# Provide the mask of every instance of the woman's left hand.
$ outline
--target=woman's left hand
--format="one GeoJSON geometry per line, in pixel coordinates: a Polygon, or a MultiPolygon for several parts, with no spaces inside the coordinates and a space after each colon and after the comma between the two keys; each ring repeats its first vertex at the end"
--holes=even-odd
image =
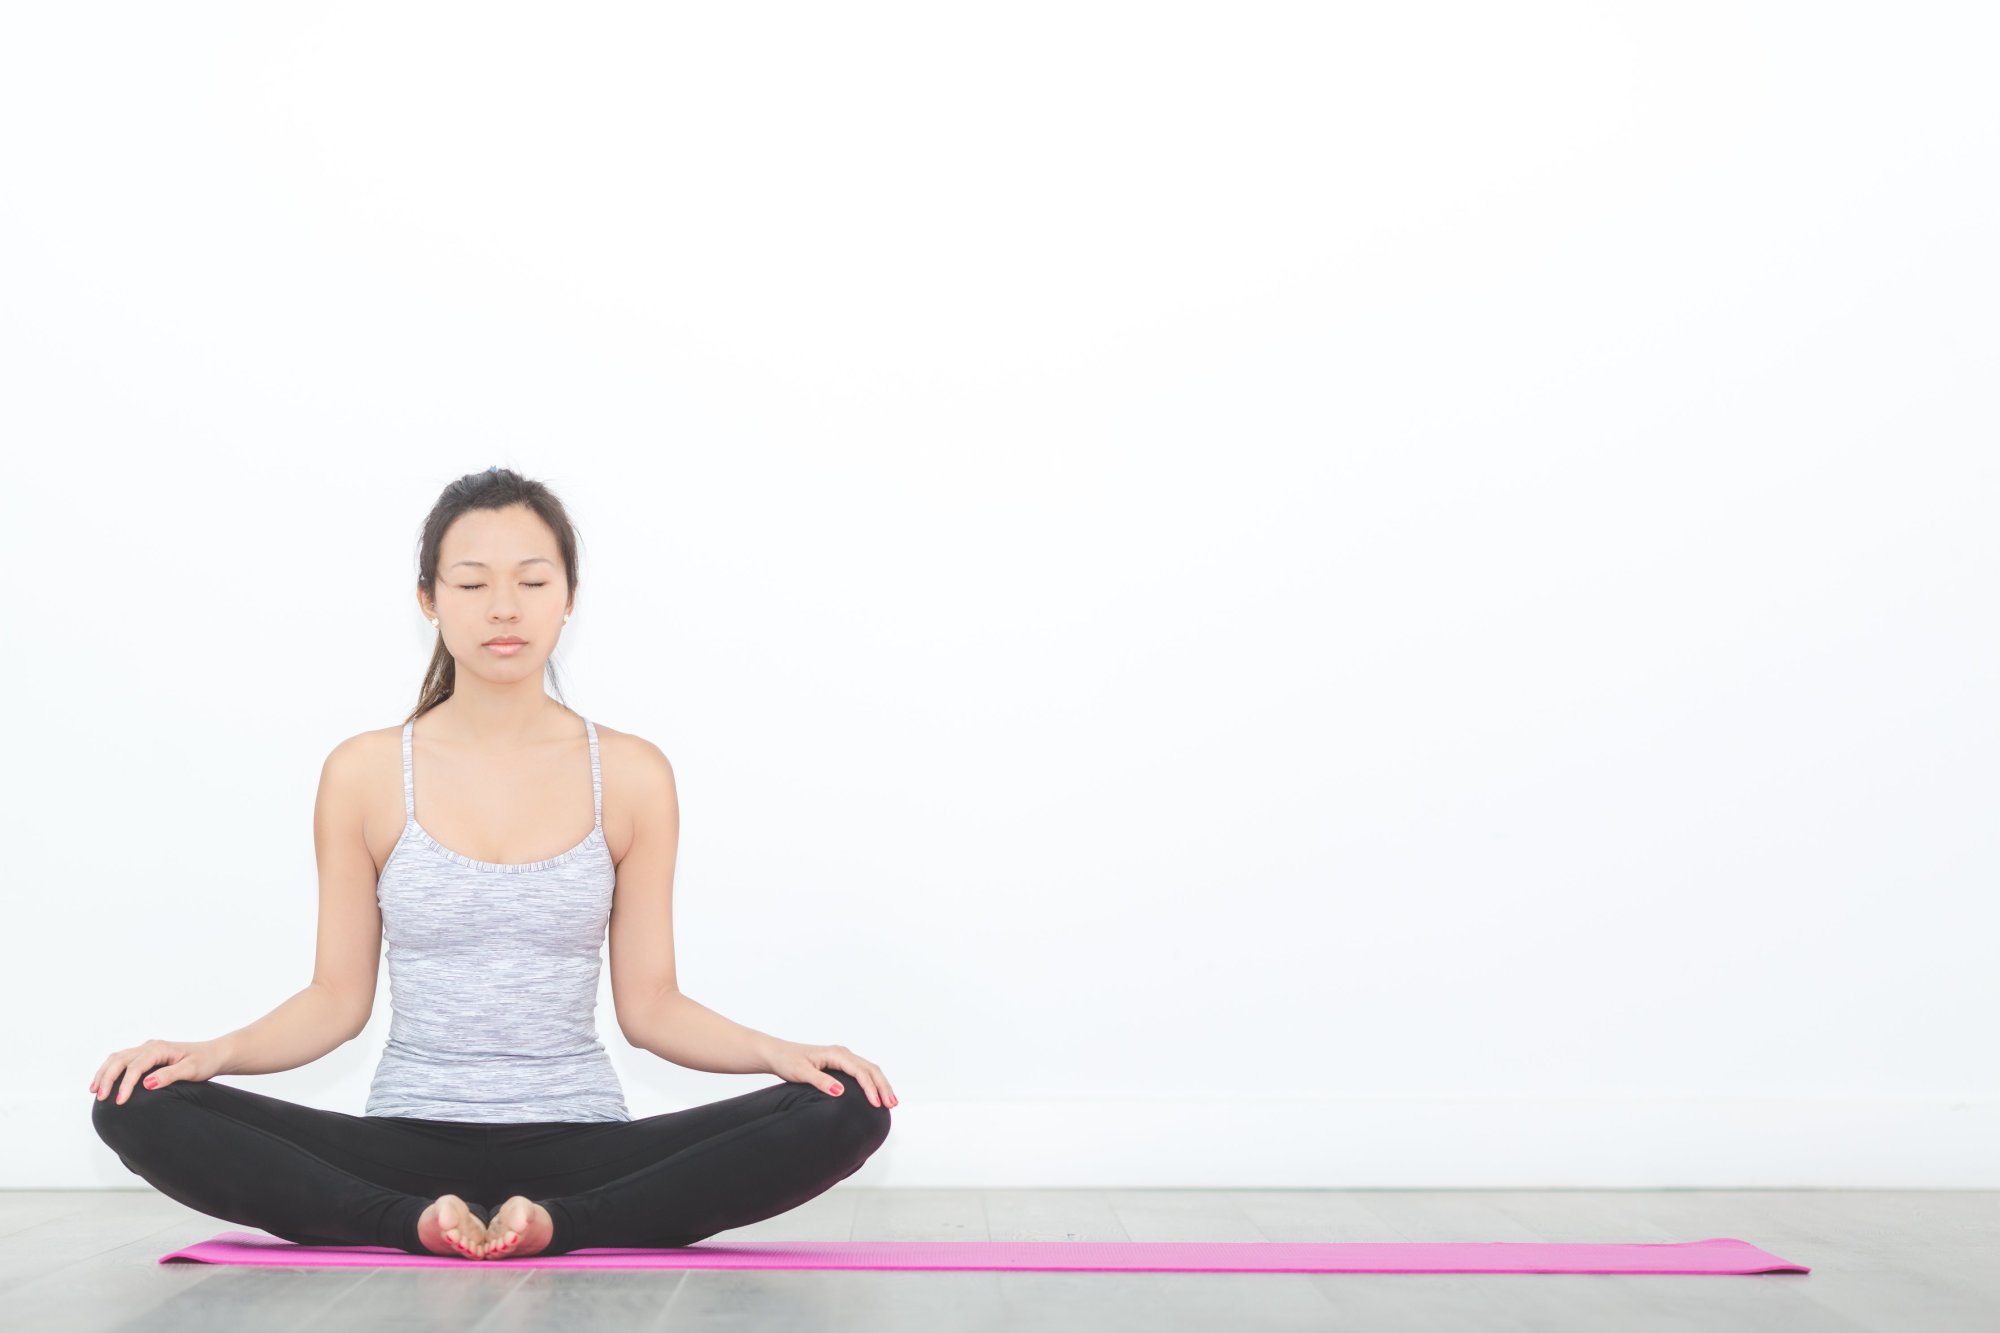
{"type": "Polygon", "coordinates": [[[779,1040],[767,1059],[767,1071],[786,1080],[813,1084],[830,1095],[841,1095],[842,1083],[826,1074],[827,1069],[845,1070],[859,1082],[872,1105],[894,1107],[899,1101],[879,1066],[858,1056],[843,1045],[812,1046],[779,1040]]]}

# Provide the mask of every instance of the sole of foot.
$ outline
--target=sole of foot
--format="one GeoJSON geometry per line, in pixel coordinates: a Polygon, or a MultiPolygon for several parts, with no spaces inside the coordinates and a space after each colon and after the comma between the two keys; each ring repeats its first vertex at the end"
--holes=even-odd
{"type": "Polygon", "coordinates": [[[478,1257],[496,1259],[533,1255],[547,1248],[553,1239],[553,1220],[547,1209],[524,1196],[517,1195],[509,1198],[493,1211],[487,1230],[487,1242],[478,1257]]]}
{"type": "Polygon", "coordinates": [[[433,1201],[419,1218],[419,1242],[432,1253],[476,1259],[480,1257],[489,1234],[460,1196],[446,1194],[433,1201]]]}

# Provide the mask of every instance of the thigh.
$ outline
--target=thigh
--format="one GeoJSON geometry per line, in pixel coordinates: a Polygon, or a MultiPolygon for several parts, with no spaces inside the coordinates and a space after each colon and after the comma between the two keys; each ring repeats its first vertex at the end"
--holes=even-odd
{"type": "Polygon", "coordinates": [[[495,1205],[514,1193],[537,1199],[592,1190],[639,1170],[681,1150],[746,1123],[781,1112],[806,1098],[825,1098],[829,1095],[809,1084],[787,1081],[725,1099],[681,1110],[622,1122],[545,1122],[493,1126],[487,1174],[481,1184],[495,1205]]]}
{"type": "Polygon", "coordinates": [[[312,1107],[210,1080],[172,1083],[158,1093],[170,1093],[178,1089],[211,1112],[286,1140],[345,1172],[396,1191],[428,1197],[450,1192],[472,1201],[479,1186],[487,1125],[403,1118],[361,1116],[312,1107]]]}

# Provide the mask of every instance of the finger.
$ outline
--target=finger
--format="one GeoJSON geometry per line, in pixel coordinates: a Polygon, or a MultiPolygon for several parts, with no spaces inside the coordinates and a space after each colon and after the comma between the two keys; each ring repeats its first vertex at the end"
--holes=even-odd
{"type": "Polygon", "coordinates": [[[870,1073],[864,1068],[847,1069],[855,1080],[871,1105],[879,1106],[882,1104],[879,1092],[870,1073]]]}
{"type": "Polygon", "coordinates": [[[128,1091],[135,1091],[138,1084],[143,1083],[157,1075],[160,1071],[154,1062],[159,1058],[155,1056],[154,1060],[142,1060],[137,1062],[131,1071],[132,1081],[128,1087],[128,1091]]]}
{"type": "Polygon", "coordinates": [[[178,1065],[171,1065],[156,1069],[146,1076],[143,1082],[147,1088],[157,1088],[178,1079],[178,1065]]]}
{"type": "Polygon", "coordinates": [[[877,1066],[872,1071],[878,1085],[881,1088],[886,1105],[894,1106],[898,1100],[893,1088],[877,1066]]]}
{"type": "Polygon", "coordinates": [[[868,1092],[871,1105],[886,1106],[892,1101],[892,1095],[878,1066],[856,1057],[858,1062],[857,1077],[863,1081],[868,1092]]]}
{"type": "Polygon", "coordinates": [[[115,1056],[108,1060],[104,1075],[99,1079],[98,1090],[100,1100],[114,1096],[118,1079],[129,1061],[124,1057],[115,1056]]]}
{"type": "Polygon", "coordinates": [[[102,1090],[106,1083],[109,1061],[107,1060],[96,1072],[91,1081],[90,1090],[95,1100],[102,1100],[102,1090]]]}
{"type": "Polygon", "coordinates": [[[144,1071],[142,1065],[137,1061],[128,1066],[121,1083],[120,1090],[116,1098],[116,1104],[122,1104],[129,1098],[133,1087],[137,1082],[144,1071]]]}

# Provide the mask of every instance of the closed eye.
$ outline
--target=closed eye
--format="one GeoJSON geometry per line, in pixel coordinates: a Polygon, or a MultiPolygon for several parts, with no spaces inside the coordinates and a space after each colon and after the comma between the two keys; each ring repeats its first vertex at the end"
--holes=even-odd
{"type": "MultiPolygon", "coordinates": [[[[484,586],[484,584],[473,584],[469,585],[455,585],[464,590],[475,590],[484,586]]],[[[546,581],[542,582],[530,582],[523,585],[529,587],[537,587],[547,586],[546,581]]]]}

